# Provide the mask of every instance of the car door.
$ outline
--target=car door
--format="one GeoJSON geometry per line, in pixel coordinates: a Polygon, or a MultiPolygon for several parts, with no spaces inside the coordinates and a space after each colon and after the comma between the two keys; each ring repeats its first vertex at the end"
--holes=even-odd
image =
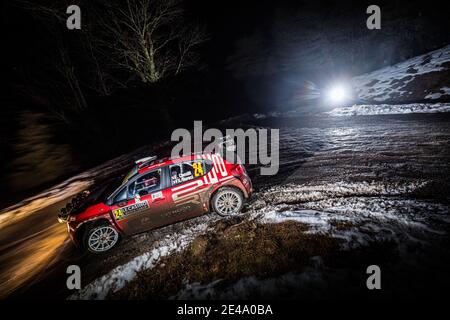
{"type": "Polygon", "coordinates": [[[208,211],[208,203],[209,199],[208,192],[210,189],[210,185],[206,183],[203,179],[209,168],[205,166],[205,161],[201,159],[197,160],[191,160],[173,164],[168,167],[168,173],[170,177],[169,182],[170,186],[168,194],[168,202],[170,209],[167,214],[172,222],[188,219],[202,214],[208,211]]]}
{"type": "Polygon", "coordinates": [[[137,176],[127,183],[122,189],[118,191],[114,199],[111,208],[116,222],[123,231],[127,234],[133,234],[152,229],[165,224],[164,218],[164,214],[169,208],[166,200],[168,191],[166,187],[165,167],[149,171],[137,176]]]}

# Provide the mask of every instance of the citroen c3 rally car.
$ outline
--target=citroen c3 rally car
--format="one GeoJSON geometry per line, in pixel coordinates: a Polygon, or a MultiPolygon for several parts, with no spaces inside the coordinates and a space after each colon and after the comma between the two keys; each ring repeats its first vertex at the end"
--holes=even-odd
{"type": "Polygon", "coordinates": [[[252,190],[252,183],[242,164],[232,164],[223,159],[219,153],[211,154],[196,154],[173,159],[156,160],[156,156],[138,160],[132,170],[123,178],[113,181],[93,190],[80,193],[62,209],[58,217],[59,222],[65,222],[71,239],[76,245],[95,253],[104,252],[114,247],[121,237],[135,234],[191,218],[212,211],[222,216],[237,214],[241,211],[245,200],[251,196],[252,190]]]}

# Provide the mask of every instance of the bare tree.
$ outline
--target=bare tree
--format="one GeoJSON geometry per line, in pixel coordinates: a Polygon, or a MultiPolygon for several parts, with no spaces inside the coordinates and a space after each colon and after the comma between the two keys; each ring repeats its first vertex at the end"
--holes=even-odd
{"type": "Polygon", "coordinates": [[[154,83],[169,74],[177,74],[198,62],[198,55],[195,50],[198,45],[207,39],[205,34],[197,24],[189,25],[186,21],[181,0],[76,0],[82,9],[83,18],[81,30],[74,32],[67,31],[65,27],[67,18],[66,9],[72,0],[64,0],[56,2],[48,0],[37,3],[26,0],[16,0],[17,4],[28,11],[36,19],[40,21],[54,40],[54,51],[47,64],[48,72],[41,73],[37,78],[46,78],[22,87],[32,98],[37,100],[49,110],[64,121],[68,121],[70,113],[83,111],[88,108],[85,92],[88,87],[100,96],[109,95],[117,89],[126,87],[129,81],[136,78],[145,83],[154,83]]]}
{"type": "Polygon", "coordinates": [[[196,46],[206,40],[205,33],[197,26],[187,26],[180,0],[126,0],[126,3],[107,2],[105,10],[98,13],[95,22],[97,26],[94,34],[97,38],[96,43],[102,51],[106,59],[110,60],[112,64],[124,69],[132,74],[137,75],[141,81],[148,83],[154,83],[170,73],[176,74],[195,63],[198,57],[194,50],[196,46]]]}

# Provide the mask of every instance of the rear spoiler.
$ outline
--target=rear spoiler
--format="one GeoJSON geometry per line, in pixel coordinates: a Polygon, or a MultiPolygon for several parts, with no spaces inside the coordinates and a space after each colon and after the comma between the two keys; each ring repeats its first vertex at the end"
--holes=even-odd
{"type": "Polygon", "coordinates": [[[147,157],[146,157],[139,159],[135,161],[135,164],[140,168],[152,162],[157,159],[157,156],[149,156],[147,157]]]}

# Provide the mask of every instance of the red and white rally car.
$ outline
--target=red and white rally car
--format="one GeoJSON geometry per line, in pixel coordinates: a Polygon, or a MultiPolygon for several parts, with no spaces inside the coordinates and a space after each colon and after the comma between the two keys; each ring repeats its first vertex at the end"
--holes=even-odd
{"type": "Polygon", "coordinates": [[[66,222],[70,237],[76,245],[95,253],[104,252],[114,247],[121,237],[135,234],[184,220],[213,211],[223,216],[238,214],[243,207],[244,201],[250,197],[252,192],[252,183],[243,165],[230,163],[224,160],[220,154],[196,154],[173,159],[156,160],[154,156],[138,160],[135,166],[125,177],[118,180],[112,181],[90,191],[86,191],[76,196],[61,212],[58,216],[59,222],[66,222]]]}

